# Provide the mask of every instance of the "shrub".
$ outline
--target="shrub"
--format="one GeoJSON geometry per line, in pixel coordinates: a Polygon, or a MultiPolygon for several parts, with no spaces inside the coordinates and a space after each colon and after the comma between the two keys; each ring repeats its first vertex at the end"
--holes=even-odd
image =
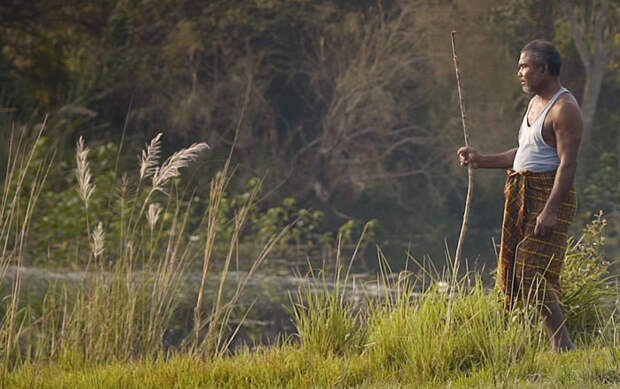
{"type": "Polygon", "coordinates": [[[612,285],[613,278],[608,271],[612,263],[603,257],[604,247],[606,242],[605,233],[607,222],[601,212],[584,229],[583,233],[579,239],[569,238],[565,262],[561,277],[564,293],[563,301],[565,308],[568,325],[572,333],[579,337],[592,336],[600,324],[596,318],[601,317],[609,317],[616,293],[612,285]]]}

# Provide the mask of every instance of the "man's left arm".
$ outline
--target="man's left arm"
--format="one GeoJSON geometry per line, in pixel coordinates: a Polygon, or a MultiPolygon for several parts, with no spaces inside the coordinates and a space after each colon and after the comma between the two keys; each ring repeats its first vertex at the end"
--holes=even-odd
{"type": "Polygon", "coordinates": [[[561,204],[566,198],[573,184],[576,175],[577,159],[577,154],[582,134],[583,126],[581,112],[578,106],[575,102],[563,101],[558,107],[553,123],[553,129],[556,140],[556,148],[560,161],[556,174],[550,195],[543,209],[537,217],[535,229],[534,231],[535,235],[545,235],[557,222],[557,215],[561,204]]]}

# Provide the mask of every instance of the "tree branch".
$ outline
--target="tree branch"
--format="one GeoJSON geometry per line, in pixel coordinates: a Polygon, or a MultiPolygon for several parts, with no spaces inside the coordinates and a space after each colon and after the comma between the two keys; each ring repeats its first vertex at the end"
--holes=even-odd
{"type": "Polygon", "coordinates": [[[588,73],[590,71],[591,63],[591,56],[588,48],[585,42],[584,38],[584,34],[579,23],[577,22],[575,14],[573,5],[567,0],[562,0],[562,8],[565,15],[569,20],[572,27],[573,37],[577,50],[588,73]]]}
{"type": "Polygon", "coordinates": [[[596,57],[602,54],[603,48],[602,50],[603,29],[605,22],[607,11],[609,7],[609,0],[601,0],[601,4],[595,18],[594,33],[593,37],[595,50],[594,55],[596,57]]]}

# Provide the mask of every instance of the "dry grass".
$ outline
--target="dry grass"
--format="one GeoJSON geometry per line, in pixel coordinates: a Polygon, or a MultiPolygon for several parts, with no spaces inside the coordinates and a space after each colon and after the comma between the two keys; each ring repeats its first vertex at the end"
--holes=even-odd
{"type": "Polygon", "coordinates": [[[28,144],[26,129],[22,128],[17,136],[14,130],[10,140],[9,155],[0,211],[0,278],[0,284],[4,283],[9,266],[16,266],[18,270],[11,286],[11,295],[3,300],[4,315],[0,324],[0,352],[3,356],[3,368],[8,369],[20,353],[19,346],[21,336],[28,331],[28,326],[24,321],[23,309],[18,298],[22,286],[19,268],[22,264],[29,223],[32,217],[35,205],[51,165],[52,156],[39,165],[33,166],[33,160],[47,123],[47,117],[38,127],[31,145],[28,144]],[[19,207],[23,204],[22,197],[27,199],[25,209],[19,207]]]}
{"type": "MultiPolygon", "coordinates": [[[[4,245],[0,262],[0,280],[3,284],[10,283],[10,295],[0,303],[3,314],[0,326],[0,353],[6,370],[24,363],[48,360],[81,365],[97,364],[114,360],[131,360],[165,355],[169,350],[165,338],[179,303],[179,293],[188,266],[195,260],[196,245],[187,232],[191,201],[183,201],[174,179],[208,147],[205,143],[197,143],[178,151],[159,164],[162,134],[158,134],[140,154],[135,184],[130,181],[131,172],[125,174],[119,191],[121,198],[108,201],[120,206],[120,239],[106,240],[106,227],[100,220],[89,220],[89,202],[97,189],[88,161],[89,150],[83,138],[78,139],[76,150],[76,169],[77,187],[86,216],[86,227],[82,237],[89,241],[88,252],[77,251],[76,263],[84,263],[83,257],[89,257],[84,268],[88,275],[75,290],[62,283],[50,286],[42,301],[39,315],[20,299],[21,279],[19,269],[12,279],[5,277],[9,266],[21,266],[30,219],[49,166],[31,166],[45,122],[32,144],[23,137],[13,140],[0,212],[0,239],[4,245]],[[18,208],[25,203],[26,209],[18,208]]],[[[232,297],[224,297],[223,289],[228,277],[231,261],[238,249],[239,238],[257,194],[258,187],[236,214],[228,252],[225,257],[213,301],[205,301],[204,294],[211,270],[208,263],[221,258],[213,258],[213,248],[219,223],[224,222],[217,217],[220,201],[230,181],[230,158],[222,172],[213,178],[206,222],[192,234],[202,236],[197,242],[204,242],[204,262],[202,280],[194,315],[196,331],[181,344],[181,350],[210,358],[225,352],[239,328],[230,329],[228,324],[246,284],[286,230],[274,236],[257,256],[244,278],[238,280],[232,297]]]]}

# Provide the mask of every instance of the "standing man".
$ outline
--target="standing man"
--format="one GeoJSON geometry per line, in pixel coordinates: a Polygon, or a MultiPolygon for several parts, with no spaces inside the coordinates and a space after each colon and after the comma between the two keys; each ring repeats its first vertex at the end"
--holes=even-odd
{"type": "Polygon", "coordinates": [[[506,296],[505,309],[510,310],[518,299],[542,306],[544,326],[550,338],[554,351],[563,351],[575,349],[567,329],[560,301],[562,295],[559,278],[564,259],[568,228],[576,212],[576,195],[573,186],[576,173],[577,155],[582,133],[582,115],[576,99],[561,84],[559,78],[561,58],[556,48],[549,42],[542,40],[533,40],[522,49],[518,64],[518,75],[524,92],[534,95],[530,101],[519,130],[518,147],[498,154],[482,154],[472,147],[461,147],[457,152],[462,165],[471,164],[473,168],[500,168],[509,169],[505,189],[506,198],[498,270],[498,283],[506,296]]]}

